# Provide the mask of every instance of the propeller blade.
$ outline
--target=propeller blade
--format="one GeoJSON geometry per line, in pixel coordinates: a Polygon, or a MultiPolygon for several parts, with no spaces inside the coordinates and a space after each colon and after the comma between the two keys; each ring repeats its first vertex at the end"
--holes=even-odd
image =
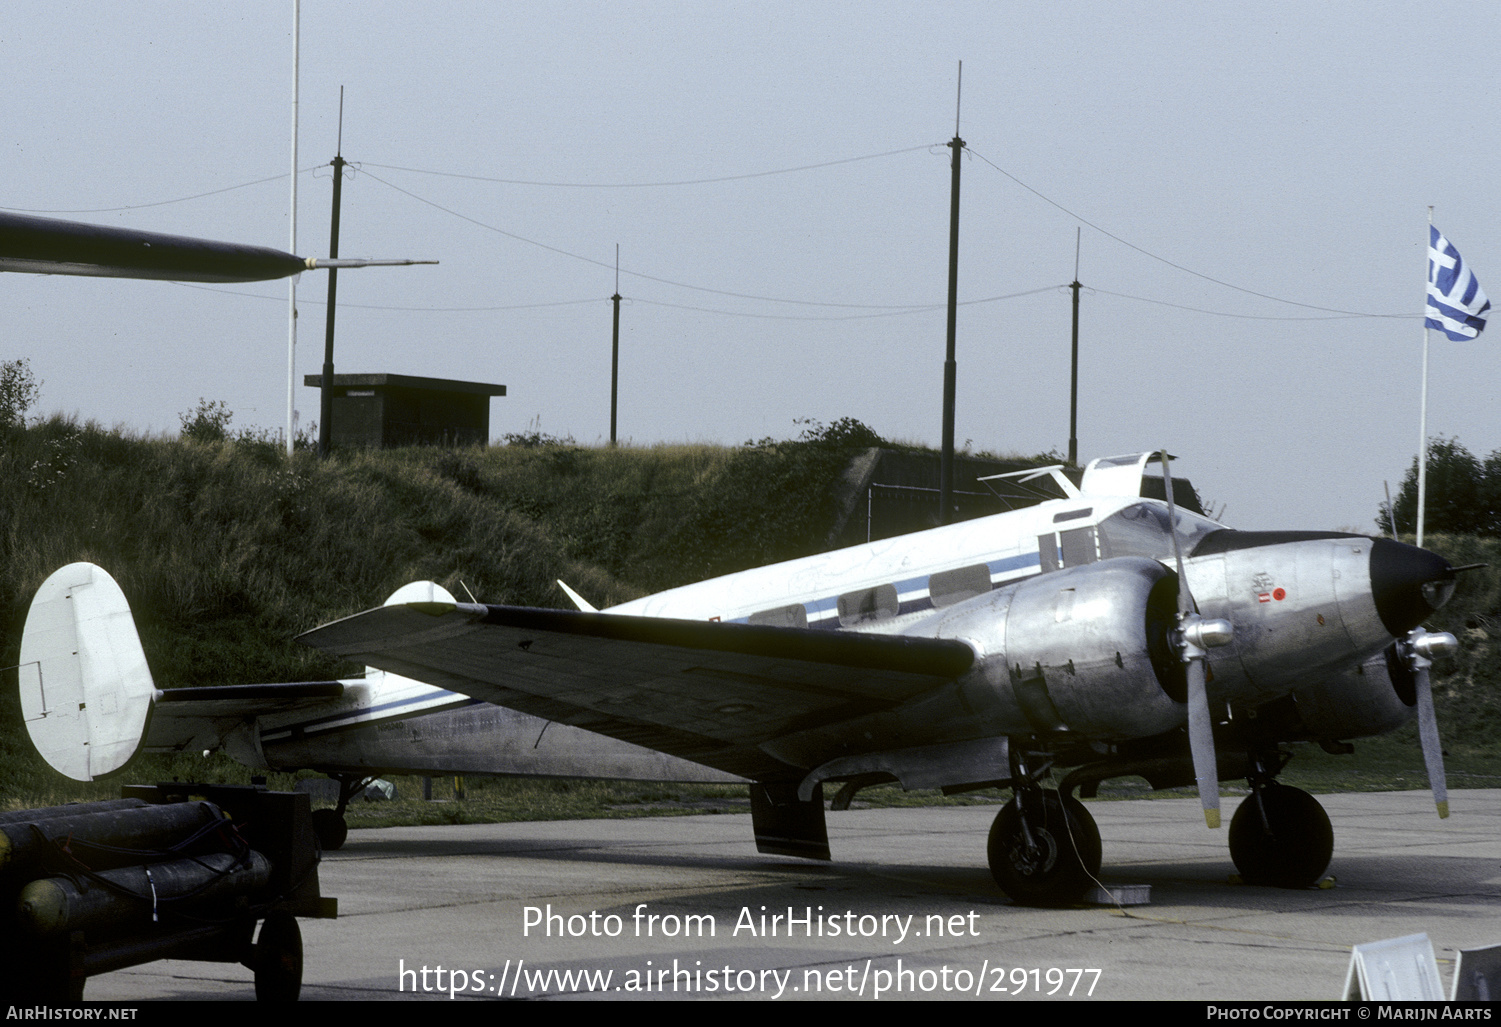
{"type": "Polygon", "coordinates": [[[1426,665],[1415,669],[1415,678],[1420,740],[1425,763],[1439,818],[1447,818],[1449,813],[1443,756],[1436,723],[1429,669],[1426,665]]]}
{"type": "Polygon", "coordinates": [[[1179,583],[1178,602],[1178,610],[1180,621],[1196,609],[1189,587],[1185,573],[1183,557],[1177,531],[1176,511],[1169,465],[1172,457],[1165,448],[1160,451],[1160,461],[1162,466],[1164,487],[1169,513],[1169,531],[1172,541],[1179,583]]]}
{"type": "Polygon", "coordinates": [[[1217,762],[1212,731],[1212,720],[1207,698],[1206,677],[1203,656],[1190,659],[1187,663],[1188,695],[1188,733],[1196,780],[1207,827],[1214,830],[1220,827],[1220,808],[1218,790],[1217,762]]]}
{"type": "Polygon", "coordinates": [[[1207,697],[1206,647],[1227,644],[1233,637],[1233,629],[1228,621],[1201,619],[1187,581],[1181,545],[1178,537],[1176,511],[1169,465],[1172,456],[1164,448],[1160,451],[1165,493],[1169,510],[1169,527],[1178,574],[1178,630],[1175,644],[1186,667],[1188,716],[1187,723],[1191,757],[1207,827],[1214,830],[1220,827],[1217,762],[1213,736],[1213,720],[1207,697]]]}
{"type": "Polygon", "coordinates": [[[1438,733],[1431,683],[1430,670],[1434,659],[1454,654],[1459,647],[1455,636],[1446,632],[1429,632],[1417,627],[1399,645],[1399,651],[1414,677],[1421,747],[1439,819],[1447,818],[1449,811],[1442,748],[1438,733]]]}

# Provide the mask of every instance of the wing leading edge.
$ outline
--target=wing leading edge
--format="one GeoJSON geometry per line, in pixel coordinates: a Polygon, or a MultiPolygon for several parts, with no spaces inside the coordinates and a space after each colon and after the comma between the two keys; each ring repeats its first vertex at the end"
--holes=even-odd
{"type": "Polygon", "coordinates": [[[384,607],[325,625],[298,638],[314,648],[506,706],[752,778],[783,777],[794,768],[759,747],[772,739],[895,709],[964,674],[976,660],[974,650],[963,641],[854,633],[816,632],[801,629],[472,604],[418,603],[384,607]]]}

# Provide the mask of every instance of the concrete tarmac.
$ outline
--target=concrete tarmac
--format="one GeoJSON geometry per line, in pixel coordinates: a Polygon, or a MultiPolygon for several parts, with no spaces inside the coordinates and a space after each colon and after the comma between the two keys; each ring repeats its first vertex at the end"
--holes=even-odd
{"type": "MultiPolygon", "coordinates": [[[[361,830],[320,865],[322,892],[339,899],[339,920],[301,922],[305,948],[303,999],[412,999],[470,1001],[495,997],[821,999],[1325,1000],[1340,999],[1354,944],[1426,932],[1435,946],[1446,993],[1456,950],[1501,943],[1501,789],[1452,792],[1450,819],[1438,820],[1428,792],[1320,795],[1336,832],[1329,887],[1292,891],[1235,884],[1224,832],[1205,829],[1196,799],[1089,802],[1104,839],[1104,882],[1151,886],[1148,905],[1041,910],[1015,906],[994,886],[984,861],[992,808],[851,810],[827,815],[835,861],[827,864],[756,854],[748,815],[720,815],[361,830]]],[[[93,1000],[254,999],[251,973],[240,966],[167,961],[92,978],[84,995],[93,1000]]],[[[1238,800],[1224,799],[1226,824],[1238,800]]]]}

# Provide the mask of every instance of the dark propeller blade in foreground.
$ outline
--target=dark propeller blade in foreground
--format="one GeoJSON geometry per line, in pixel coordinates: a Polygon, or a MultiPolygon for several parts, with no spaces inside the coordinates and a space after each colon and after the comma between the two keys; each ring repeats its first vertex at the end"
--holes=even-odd
{"type": "Polygon", "coordinates": [[[263,281],[288,277],[310,269],[438,263],[434,260],[303,258],[274,249],[0,212],[0,271],[220,283],[263,281]]]}
{"type": "Polygon", "coordinates": [[[1200,616],[1188,585],[1177,527],[1177,519],[1169,463],[1172,457],[1165,448],[1160,455],[1179,585],[1177,627],[1175,645],[1186,667],[1187,681],[1187,724],[1191,755],[1198,789],[1207,826],[1212,829],[1220,827],[1217,762],[1213,738],[1213,719],[1207,698],[1206,661],[1208,648],[1225,645],[1233,640],[1233,627],[1229,621],[1221,619],[1206,619],[1200,616]]]}

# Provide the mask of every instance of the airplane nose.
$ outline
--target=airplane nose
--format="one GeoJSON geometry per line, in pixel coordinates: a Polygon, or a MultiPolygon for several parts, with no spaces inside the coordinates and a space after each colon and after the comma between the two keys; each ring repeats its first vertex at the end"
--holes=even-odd
{"type": "Polygon", "coordinates": [[[1447,560],[1429,551],[1383,538],[1373,539],[1370,558],[1370,576],[1373,596],[1383,627],[1394,637],[1402,638],[1445,604],[1455,587],[1455,571],[1447,560]]]}

